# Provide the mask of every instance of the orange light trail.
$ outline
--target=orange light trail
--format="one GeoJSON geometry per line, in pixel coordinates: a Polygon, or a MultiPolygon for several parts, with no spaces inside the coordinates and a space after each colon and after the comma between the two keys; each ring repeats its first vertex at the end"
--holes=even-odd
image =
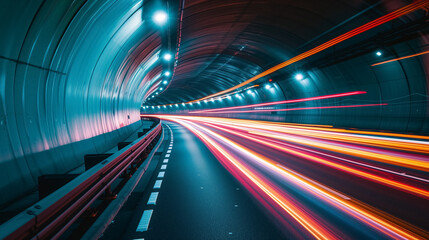
{"type": "Polygon", "coordinates": [[[424,51],[419,53],[406,56],[393,59],[381,62],[374,64],[370,65],[373,66],[381,65],[387,63],[401,60],[414,57],[422,55],[427,54],[429,53],[429,51],[424,51]]]}
{"type": "MultiPolygon", "coordinates": [[[[290,149],[274,141],[267,141],[265,136],[258,138],[237,123],[244,124],[249,128],[253,128],[258,121],[252,121],[232,119],[174,116],[161,115],[160,118],[180,123],[200,138],[218,159],[240,182],[254,190],[266,197],[267,204],[275,208],[277,213],[284,212],[280,216],[286,219],[291,219],[315,239],[343,239],[347,236],[337,224],[328,220],[317,214],[317,208],[305,205],[298,198],[301,193],[319,203],[323,202],[323,208],[327,208],[334,212],[338,211],[359,222],[361,230],[365,232],[365,228],[371,229],[381,236],[397,239],[423,239],[429,237],[428,233],[375,208],[370,207],[356,199],[352,199],[345,194],[333,189],[294,171],[288,167],[286,163],[280,163],[258,153],[228,137],[224,133],[233,134],[271,148],[292,153],[305,159],[316,159],[331,167],[346,170],[350,173],[371,179],[397,188],[424,195],[428,197],[429,192],[386,178],[358,170],[300,151],[290,149]],[[292,189],[287,191],[280,186],[278,181],[272,181],[273,177],[281,179],[283,183],[292,189]],[[220,130],[222,133],[216,132],[210,129],[220,130]],[[298,196],[293,192],[298,191],[298,196]],[[228,123],[232,122],[235,126],[228,123]]],[[[290,125],[295,129],[301,128],[305,131],[319,129],[331,130],[329,127],[290,125]]],[[[272,126],[284,126],[284,124],[272,124],[272,126]]],[[[302,236],[306,237],[306,233],[301,232],[302,236]]],[[[286,220],[291,224],[291,220],[286,220]]]]}
{"type": "MultiPolygon", "coordinates": [[[[246,136],[233,131],[230,129],[223,129],[223,130],[233,134],[238,135],[242,137],[271,147],[294,155],[302,158],[306,159],[341,170],[361,177],[369,179],[369,180],[378,182],[396,188],[416,194],[420,195],[429,199],[429,191],[418,188],[401,183],[385,178],[381,177],[361,171],[339,164],[329,161],[323,158],[318,157],[288,148],[282,145],[276,144],[271,141],[270,142],[255,138],[246,136]]],[[[215,128],[222,129],[221,127],[217,127],[215,128]]]]}
{"type": "Polygon", "coordinates": [[[327,143],[311,141],[297,138],[291,138],[288,136],[283,136],[276,134],[270,134],[254,131],[250,133],[267,137],[285,140],[296,143],[303,144],[309,146],[337,152],[354,156],[387,163],[392,164],[399,166],[407,167],[424,171],[429,171],[429,164],[427,160],[423,160],[413,159],[405,157],[384,154],[373,151],[362,150],[358,148],[347,147],[336,145],[327,144],[327,143]]]}
{"type": "Polygon", "coordinates": [[[225,90],[219,92],[196,100],[190,101],[187,103],[195,102],[215,97],[230,92],[246,85],[283,68],[297,62],[302,60],[327,49],[344,41],[369,30],[376,27],[410,13],[422,8],[429,6],[429,2],[426,0],[417,0],[412,3],[405,6],[401,8],[376,19],[361,26],[332,39],[312,49],[298,55],[265,71],[235,86],[225,90]]]}
{"type": "Polygon", "coordinates": [[[192,120],[197,121],[226,125],[234,127],[245,128],[252,128],[248,130],[255,131],[255,129],[268,130],[272,132],[288,134],[293,134],[293,136],[306,136],[315,138],[357,143],[363,145],[377,146],[402,150],[419,152],[429,154],[429,143],[421,140],[429,140],[429,137],[425,136],[412,135],[408,134],[398,134],[378,132],[360,131],[349,130],[334,128],[331,126],[298,124],[280,123],[260,121],[233,119],[209,117],[192,117],[192,120]],[[389,136],[387,137],[377,137],[379,136],[389,136]],[[411,138],[409,139],[402,139],[404,138],[411,138]]]}

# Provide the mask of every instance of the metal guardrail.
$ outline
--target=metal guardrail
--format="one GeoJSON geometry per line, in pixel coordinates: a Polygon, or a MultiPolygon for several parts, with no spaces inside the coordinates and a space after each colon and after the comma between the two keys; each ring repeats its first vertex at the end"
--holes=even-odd
{"type": "Polygon", "coordinates": [[[162,128],[160,121],[153,129],[129,145],[77,177],[53,193],[38,202],[0,226],[0,239],[57,239],[84,213],[99,196],[135,161],[158,135],[162,128]]]}

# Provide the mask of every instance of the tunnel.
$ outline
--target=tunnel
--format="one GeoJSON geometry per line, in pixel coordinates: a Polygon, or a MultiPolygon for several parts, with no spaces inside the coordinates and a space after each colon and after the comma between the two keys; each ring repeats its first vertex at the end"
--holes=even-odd
{"type": "Polygon", "coordinates": [[[429,239],[429,40],[429,0],[60,0],[0,0],[0,224],[0,238],[9,239],[373,239],[429,239]],[[106,180],[114,171],[117,177],[106,180]]]}

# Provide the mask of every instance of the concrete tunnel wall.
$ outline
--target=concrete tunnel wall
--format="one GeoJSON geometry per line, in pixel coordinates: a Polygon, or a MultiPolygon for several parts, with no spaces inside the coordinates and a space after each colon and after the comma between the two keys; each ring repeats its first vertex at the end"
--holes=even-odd
{"type": "MultiPolygon", "coordinates": [[[[105,152],[132,133],[140,124],[139,110],[144,94],[141,78],[133,75],[140,65],[159,54],[160,39],[150,29],[142,27],[142,2],[137,0],[99,1],[14,0],[0,2],[0,84],[0,193],[0,206],[36,188],[38,176],[45,174],[65,173],[82,164],[84,154],[105,152]],[[144,45],[145,50],[134,54],[129,54],[140,47],[144,45]],[[146,40],[154,44],[145,43],[146,40]]],[[[150,65],[145,70],[150,71],[150,65]]]]}

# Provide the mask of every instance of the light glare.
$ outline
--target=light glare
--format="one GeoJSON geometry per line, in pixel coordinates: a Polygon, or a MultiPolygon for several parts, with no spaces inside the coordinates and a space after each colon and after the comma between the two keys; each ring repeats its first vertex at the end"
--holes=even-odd
{"type": "Polygon", "coordinates": [[[157,25],[161,25],[160,26],[165,24],[168,18],[167,14],[165,13],[167,12],[162,11],[158,11],[154,13],[153,20],[157,25]]]}
{"type": "Polygon", "coordinates": [[[298,72],[295,76],[295,79],[298,80],[303,80],[304,78],[303,74],[299,73],[298,72]]]}
{"type": "Polygon", "coordinates": [[[172,57],[173,56],[169,53],[167,53],[163,55],[163,59],[167,61],[170,61],[172,57]]]}

